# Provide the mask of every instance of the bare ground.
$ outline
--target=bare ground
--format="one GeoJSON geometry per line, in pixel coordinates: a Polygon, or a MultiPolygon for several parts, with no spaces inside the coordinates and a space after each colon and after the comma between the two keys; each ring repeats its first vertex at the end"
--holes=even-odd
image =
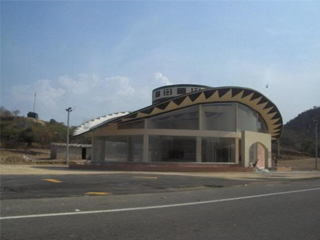
{"type": "MultiPolygon", "coordinates": [[[[278,163],[278,166],[283,167],[283,166],[288,167],[292,167],[293,169],[302,170],[310,170],[315,169],[315,158],[298,158],[296,159],[292,159],[284,160],[280,159],[278,163]]],[[[320,160],[318,157],[318,167],[318,171],[320,168],[320,160]]]]}
{"type": "MultiPolygon", "coordinates": [[[[0,163],[3,164],[65,164],[65,159],[50,159],[50,150],[48,149],[33,148],[19,149],[10,149],[0,148],[1,158],[0,163]]],[[[315,167],[315,158],[293,158],[291,159],[280,159],[277,166],[283,167],[283,166],[287,167],[291,167],[295,170],[313,170],[315,167]]],[[[320,169],[320,161],[318,157],[318,169],[320,169]]]]}
{"type": "Polygon", "coordinates": [[[0,163],[3,164],[39,164],[43,163],[48,164],[61,164],[65,162],[65,159],[50,159],[50,150],[46,149],[31,148],[19,149],[9,149],[1,148],[0,150],[1,156],[0,163]]]}

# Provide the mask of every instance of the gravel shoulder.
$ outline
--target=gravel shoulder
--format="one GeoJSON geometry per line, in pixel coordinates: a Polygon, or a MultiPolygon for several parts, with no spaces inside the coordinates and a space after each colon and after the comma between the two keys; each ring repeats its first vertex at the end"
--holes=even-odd
{"type": "Polygon", "coordinates": [[[1,164],[1,169],[0,171],[1,175],[72,175],[76,174],[77,175],[102,174],[106,175],[115,174],[130,174],[153,175],[163,175],[186,176],[192,176],[212,178],[232,179],[237,180],[251,180],[253,181],[258,179],[262,180],[264,179],[268,180],[273,179],[289,179],[287,180],[320,178],[320,171],[302,171],[280,172],[226,172],[220,173],[216,172],[198,173],[197,172],[191,173],[160,172],[135,172],[113,171],[75,170],[71,170],[65,165],[17,165],[1,164]]]}

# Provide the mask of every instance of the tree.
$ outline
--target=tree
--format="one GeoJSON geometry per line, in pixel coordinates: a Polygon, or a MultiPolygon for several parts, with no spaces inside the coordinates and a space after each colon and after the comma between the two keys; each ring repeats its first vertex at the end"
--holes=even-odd
{"type": "Polygon", "coordinates": [[[11,112],[14,117],[15,115],[15,117],[19,115],[20,114],[20,110],[16,109],[11,112]]]}
{"type": "Polygon", "coordinates": [[[20,140],[27,143],[27,146],[30,147],[32,146],[32,142],[34,142],[34,137],[33,130],[30,126],[29,128],[27,128],[20,132],[20,140]]]}
{"type": "Polygon", "coordinates": [[[12,113],[8,110],[2,106],[0,108],[0,115],[4,117],[7,117],[12,116],[12,113]]]}

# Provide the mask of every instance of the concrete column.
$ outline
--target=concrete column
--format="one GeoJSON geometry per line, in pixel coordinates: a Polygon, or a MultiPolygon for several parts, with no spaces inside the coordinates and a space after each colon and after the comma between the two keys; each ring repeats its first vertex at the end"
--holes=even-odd
{"type": "Polygon", "coordinates": [[[235,163],[239,164],[239,139],[236,138],[235,141],[235,163]]]}
{"type": "Polygon", "coordinates": [[[254,132],[246,131],[242,131],[242,145],[241,143],[242,162],[243,162],[242,166],[248,167],[250,163],[250,147],[254,144],[258,143],[264,145],[264,146],[266,153],[266,167],[270,167],[271,165],[271,135],[269,134],[254,132]]]}
{"type": "Polygon", "coordinates": [[[266,163],[267,163],[266,167],[269,168],[273,167],[272,166],[272,144],[270,144],[270,149],[268,149],[266,150],[268,154],[267,153],[266,159],[267,157],[266,163]]]}
{"type": "Polygon", "coordinates": [[[202,162],[202,148],[201,137],[196,137],[196,161],[198,162],[202,162]]]}
{"type": "Polygon", "coordinates": [[[151,161],[149,159],[149,136],[148,134],[144,134],[143,137],[143,162],[147,162],[151,161]]]}
{"type": "Polygon", "coordinates": [[[92,137],[92,157],[91,157],[93,162],[99,161],[98,160],[98,150],[97,141],[97,137],[93,136],[92,137]]]}
{"type": "Polygon", "coordinates": [[[241,145],[242,158],[241,165],[243,167],[249,167],[249,161],[250,155],[249,150],[250,146],[247,146],[246,137],[245,131],[242,131],[242,137],[241,135],[242,139],[241,143],[242,147],[241,145]]]}
{"type": "Polygon", "coordinates": [[[99,160],[99,161],[104,162],[105,160],[105,139],[106,138],[103,137],[99,138],[100,151],[99,160]]]}

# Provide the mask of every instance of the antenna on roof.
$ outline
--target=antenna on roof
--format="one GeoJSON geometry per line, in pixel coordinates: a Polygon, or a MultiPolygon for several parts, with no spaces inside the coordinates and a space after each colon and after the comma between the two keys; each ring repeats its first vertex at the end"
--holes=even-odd
{"type": "Polygon", "coordinates": [[[35,112],[36,100],[36,93],[35,91],[34,97],[34,101],[33,112],[35,112]]]}

